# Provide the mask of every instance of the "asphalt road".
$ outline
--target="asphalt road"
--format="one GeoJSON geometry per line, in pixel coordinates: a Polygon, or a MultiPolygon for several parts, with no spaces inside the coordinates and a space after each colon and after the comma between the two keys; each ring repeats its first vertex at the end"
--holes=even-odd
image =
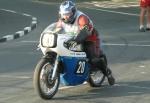
{"type": "MultiPolygon", "coordinates": [[[[58,4],[47,4],[32,2],[29,0],[0,0],[0,8],[4,9],[11,10],[21,13],[26,13],[32,15],[38,19],[38,24],[36,29],[32,31],[27,35],[17,39],[0,44],[0,103],[78,103],[76,102],[84,103],[149,103],[150,99],[150,70],[149,72],[150,64],[150,39],[150,32],[142,33],[138,32],[138,19],[139,7],[127,8],[106,9],[100,8],[91,9],[83,8],[78,7],[86,13],[89,14],[94,23],[96,27],[100,33],[103,40],[103,47],[108,58],[109,65],[112,70],[114,75],[116,79],[116,86],[108,86],[107,80],[101,88],[92,88],[87,85],[83,85],[66,89],[62,89],[58,91],[58,92],[52,100],[48,100],[46,101],[39,98],[34,91],[32,83],[33,71],[36,64],[42,55],[41,52],[36,50],[38,43],[39,38],[41,33],[43,29],[51,23],[57,20],[58,4]],[[111,12],[116,11],[118,12],[111,12]]],[[[9,24],[7,21],[8,26],[0,24],[0,26],[4,29],[0,29],[0,36],[3,36],[4,32],[7,34],[12,33],[23,27],[27,25],[30,20],[26,17],[20,15],[2,11],[0,13],[0,17],[1,22],[7,20],[7,19],[7,15],[5,19],[4,13],[14,18],[13,23],[9,24]]],[[[11,19],[8,19],[11,23],[11,19]]]]}

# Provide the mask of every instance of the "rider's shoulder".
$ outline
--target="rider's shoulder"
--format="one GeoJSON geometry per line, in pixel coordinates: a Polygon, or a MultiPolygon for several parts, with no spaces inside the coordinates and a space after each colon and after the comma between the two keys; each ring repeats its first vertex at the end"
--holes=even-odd
{"type": "Polygon", "coordinates": [[[89,21],[88,17],[84,15],[80,15],[78,19],[78,23],[81,25],[84,25],[89,23],[89,21]]]}

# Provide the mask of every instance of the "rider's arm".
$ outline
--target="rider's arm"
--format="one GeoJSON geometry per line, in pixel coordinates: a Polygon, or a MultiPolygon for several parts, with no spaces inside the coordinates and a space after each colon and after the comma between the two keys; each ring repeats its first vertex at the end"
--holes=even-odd
{"type": "Polygon", "coordinates": [[[62,21],[60,20],[59,19],[56,23],[56,27],[54,31],[55,32],[57,33],[62,30],[62,21]]]}
{"type": "Polygon", "coordinates": [[[93,28],[93,26],[94,25],[90,24],[90,22],[87,16],[81,15],[78,20],[78,25],[79,23],[80,30],[79,34],[75,37],[75,41],[78,43],[80,43],[84,41],[87,37],[88,36],[90,35],[93,28]]]}

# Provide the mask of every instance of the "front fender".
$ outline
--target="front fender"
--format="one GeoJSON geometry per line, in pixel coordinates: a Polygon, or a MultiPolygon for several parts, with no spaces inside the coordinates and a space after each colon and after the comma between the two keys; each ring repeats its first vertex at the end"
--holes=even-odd
{"type": "Polygon", "coordinates": [[[45,59],[48,59],[50,62],[54,62],[56,58],[57,54],[54,52],[48,52],[41,58],[45,59]]]}
{"type": "MultiPolygon", "coordinates": [[[[46,59],[50,62],[53,63],[54,63],[56,59],[57,53],[53,52],[48,52],[41,58],[46,59]]],[[[61,60],[57,61],[59,62],[58,65],[59,70],[58,68],[59,72],[59,73],[63,73],[64,67],[64,65],[62,61],[61,60]]]]}

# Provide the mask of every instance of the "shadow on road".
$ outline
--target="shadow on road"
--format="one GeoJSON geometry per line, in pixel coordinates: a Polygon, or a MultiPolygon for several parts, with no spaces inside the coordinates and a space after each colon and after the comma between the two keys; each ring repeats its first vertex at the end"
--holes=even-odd
{"type": "MultiPolygon", "coordinates": [[[[81,87],[80,89],[80,93],[76,94],[76,93],[74,94],[72,89],[72,94],[67,94],[67,97],[65,93],[64,92],[65,96],[61,97],[55,97],[51,100],[78,100],[83,99],[87,100],[92,99],[107,98],[112,97],[120,97],[131,96],[140,95],[138,96],[143,95],[148,95],[146,94],[150,95],[150,81],[140,81],[138,82],[121,82],[114,86],[107,86],[105,85],[99,88],[93,88],[89,89],[85,94],[85,89],[83,89],[83,93],[81,87]]],[[[104,102],[102,103],[107,103],[105,102],[104,102]]],[[[66,89],[65,91],[67,91],[66,89]]]]}

